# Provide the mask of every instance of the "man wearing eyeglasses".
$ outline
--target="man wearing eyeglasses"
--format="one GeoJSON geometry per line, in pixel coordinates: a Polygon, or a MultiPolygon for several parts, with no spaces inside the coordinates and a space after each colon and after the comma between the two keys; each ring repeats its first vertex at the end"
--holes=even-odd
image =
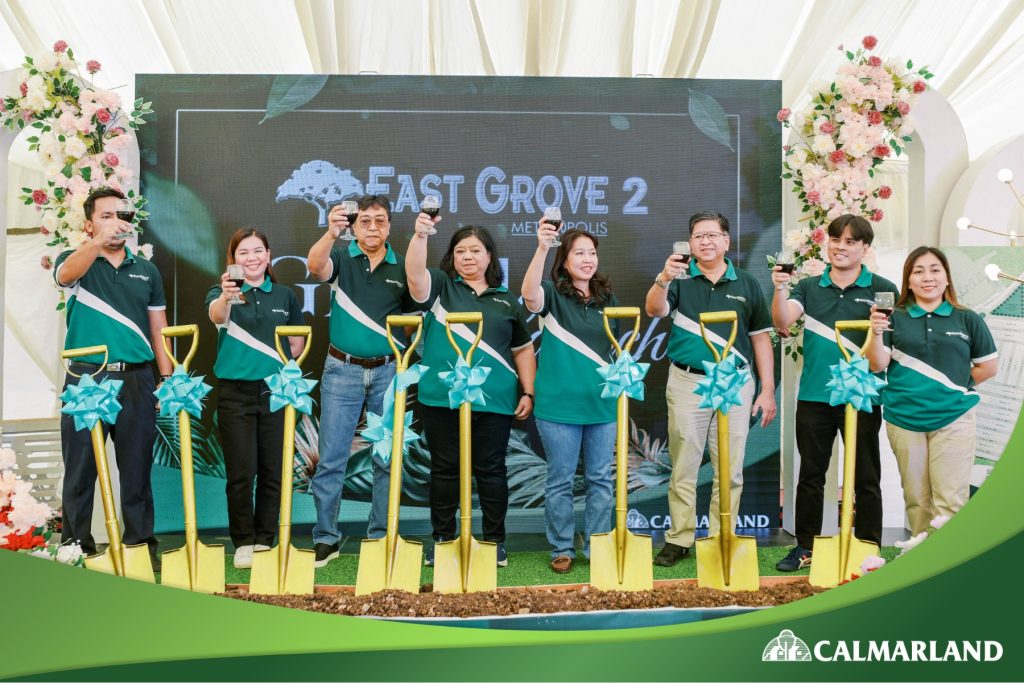
{"type": "MultiPolygon", "coordinates": [[[[690,554],[696,527],[696,481],[706,444],[710,451],[714,477],[709,513],[709,535],[720,533],[717,459],[718,443],[716,410],[698,407],[702,398],[693,392],[705,375],[704,361],[715,362],[702,336],[699,321],[701,312],[735,311],[737,315],[737,336],[730,354],[735,355],[738,368],[748,367],[759,380],[760,390],[755,399],[755,381],[748,382],[741,390],[742,404],[728,410],[731,507],[731,523],[735,526],[742,492],[744,451],[752,415],[761,414],[761,427],[771,423],[776,413],[773,353],[769,333],[772,326],[769,309],[760,285],[752,275],[736,267],[725,255],[730,245],[728,218],[717,212],[703,210],[689,218],[690,263],[685,267],[683,255],[671,254],[646,296],[646,313],[653,317],[673,316],[668,351],[671,364],[666,390],[669,448],[672,470],[668,491],[671,528],[666,534],[666,542],[653,563],[671,567],[690,554]]],[[[732,332],[732,322],[706,325],[708,337],[721,353],[732,332]]]]}
{"type": "MultiPolygon", "coordinates": [[[[394,360],[386,332],[386,316],[413,310],[408,291],[403,257],[393,250],[387,240],[390,232],[391,205],[387,196],[367,195],[357,199],[358,214],[354,225],[349,226],[344,208],[339,203],[328,214],[328,229],[308,252],[307,268],[314,277],[331,285],[330,343],[321,382],[321,410],[319,430],[319,461],[310,487],[318,516],[313,531],[316,567],[321,567],[338,556],[341,537],[338,520],[352,440],[364,409],[381,415],[384,394],[395,374],[394,360]],[[356,239],[338,247],[336,241],[346,227],[352,228],[356,239]]],[[[386,530],[389,472],[387,465],[374,459],[372,503],[367,534],[368,538],[382,538],[386,530]]],[[[401,330],[395,330],[396,337],[403,341],[401,330]]]]}

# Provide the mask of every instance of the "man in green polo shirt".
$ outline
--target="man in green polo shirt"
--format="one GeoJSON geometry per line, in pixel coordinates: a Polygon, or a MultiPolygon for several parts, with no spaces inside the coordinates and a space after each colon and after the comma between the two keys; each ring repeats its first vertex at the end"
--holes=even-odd
{"type": "MultiPolygon", "coordinates": [[[[391,204],[386,196],[368,195],[358,199],[358,216],[353,227],[356,240],[335,245],[342,229],[349,225],[341,205],[330,210],[328,230],[309,250],[307,268],[314,277],[331,285],[330,343],[321,382],[321,410],[319,436],[319,461],[310,487],[317,510],[317,521],[313,530],[316,567],[322,567],[338,555],[341,536],[338,519],[352,440],[364,409],[381,415],[384,394],[395,374],[394,360],[386,332],[386,317],[413,309],[408,294],[403,256],[396,253],[387,241],[391,225],[391,204]]],[[[367,534],[371,538],[383,537],[386,529],[389,471],[385,464],[374,459],[374,479],[371,510],[367,534]]]]}
{"type": "MultiPolygon", "coordinates": [[[[153,534],[154,516],[151,476],[155,435],[155,386],[151,363],[155,356],[162,378],[168,377],[173,369],[162,344],[161,330],[167,326],[165,298],[160,275],[155,265],[129,251],[122,235],[131,232],[131,226],[116,217],[116,206],[125,195],[111,188],[93,190],[83,205],[86,218],[84,228],[90,239],[78,248],[61,253],[56,262],[53,276],[67,298],[65,350],[105,344],[108,350],[105,369],[94,377],[98,382],[108,378],[124,381],[118,399],[122,407],[115,424],[103,429],[113,440],[118,471],[125,544],[147,543],[158,572],[157,542],[153,534]]],[[[61,415],[62,453],[65,468],[62,496],[63,524],[62,541],[78,541],[87,555],[97,552],[91,529],[94,492],[97,473],[89,430],[76,430],[72,416],[61,415]]],[[[105,359],[100,354],[71,360],[64,385],[79,383],[77,376],[97,373],[105,359]]]]}
{"type": "MultiPolygon", "coordinates": [[[[748,382],[741,391],[742,403],[729,410],[729,433],[731,521],[737,520],[743,483],[744,450],[752,416],[760,412],[762,428],[776,416],[773,352],[769,335],[771,319],[762,289],[753,276],[733,265],[725,255],[730,245],[728,218],[717,212],[706,211],[690,216],[689,231],[692,256],[685,280],[677,277],[684,273],[683,256],[672,254],[646,296],[646,313],[654,318],[673,314],[668,353],[671,363],[666,393],[670,457],[673,464],[668,493],[671,528],[666,534],[666,543],[655,559],[655,564],[671,567],[690,553],[696,529],[696,479],[706,445],[710,448],[714,479],[709,515],[709,534],[719,533],[718,479],[723,474],[717,471],[717,411],[697,407],[702,399],[695,392],[698,383],[706,377],[702,361],[715,361],[702,336],[698,317],[705,312],[736,311],[738,324],[735,344],[730,353],[736,356],[738,367],[755,366],[761,387],[755,401],[755,382],[748,382]]],[[[721,352],[732,331],[732,323],[707,325],[708,336],[721,352]]]]}
{"type": "MultiPolygon", "coordinates": [[[[834,325],[839,320],[869,320],[876,292],[899,292],[893,283],[867,270],[862,261],[874,238],[870,223],[863,217],[848,214],[835,218],[827,228],[829,265],[821,276],[803,278],[790,292],[790,276],[776,267],[772,274],[775,290],[772,305],[773,322],[778,329],[786,330],[803,315],[805,323],[803,347],[804,361],[798,392],[795,431],[800,458],[800,468],[796,493],[795,527],[797,544],[777,566],[780,571],[793,571],[810,565],[814,537],[821,533],[825,481],[836,434],[844,429],[845,405],[830,406],[830,367],[838,363],[842,357],[835,338],[834,325]]],[[[881,545],[882,521],[882,502],[880,484],[879,430],[881,426],[881,408],[876,405],[871,413],[859,412],[857,420],[855,494],[856,503],[855,532],[857,538],[881,545]]],[[[844,346],[852,352],[859,350],[865,339],[865,332],[849,331],[843,334],[844,346]]]]}

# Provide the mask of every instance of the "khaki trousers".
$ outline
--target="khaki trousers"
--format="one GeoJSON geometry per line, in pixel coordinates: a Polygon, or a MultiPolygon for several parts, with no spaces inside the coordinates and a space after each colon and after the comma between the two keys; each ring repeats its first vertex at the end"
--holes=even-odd
{"type": "MultiPolygon", "coordinates": [[[[694,393],[697,384],[704,376],[689,373],[674,366],[669,367],[669,376],[666,390],[669,448],[672,465],[668,494],[671,529],[665,534],[666,542],[685,547],[693,546],[696,523],[696,482],[706,443],[709,447],[714,475],[709,515],[709,536],[719,533],[718,457],[717,411],[697,408],[702,398],[694,393]]],[[[755,382],[753,378],[741,390],[742,405],[733,407],[728,413],[729,429],[730,480],[732,525],[735,529],[743,485],[743,469],[745,446],[749,428],[755,382]]]]}
{"type": "Polygon", "coordinates": [[[886,422],[885,424],[891,446],[895,454],[902,481],[907,516],[912,534],[918,534],[928,529],[935,516],[952,516],[967,502],[969,495],[969,478],[975,455],[976,408],[972,408],[959,418],[945,427],[931,432],[913,432],[886,422]]]}

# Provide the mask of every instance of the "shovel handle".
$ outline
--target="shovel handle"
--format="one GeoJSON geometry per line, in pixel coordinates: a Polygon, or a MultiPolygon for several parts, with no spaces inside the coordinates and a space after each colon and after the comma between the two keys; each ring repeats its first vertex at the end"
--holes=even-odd
{"type": "MultiPolygon", "coordinates": [[[[103,371],[108,361],[108,347],[105,345],[96,345],[98,346],[85,347],[74,349],[65,350],[61,352],[62,359],[69,360],[74,358],[99,354],[103,354],[104,359],[100,366],[91,376],[94,376],[103,371]]],[[[80,378],[83,375],[79,375],[65,368],[67,373],[72,376],[80,378]]]]}
{"type": "Polygon", "coordinates": [[[418,344],[422,334],[423,326],[423,320],[421,316],[390,315],[386,319],[386,328],[389,344],[396,358],[396,373],[404,372],[407,368],[412,354],[418,344]],[[394,339],[392,332],[392,327],[415,327],[416,330],[404,353],[394,339]]]}
{"type": "Polygon", "coordinates": [[[605,332],[611,341],[618,354],[629,352],[638,337],[641,313],[639,307],[606,307],[603,311],[605,332]],[[625,343],[620,345],[611,329],[609,320],[614,319],[624,319],[633,317],[634,321],[633,329],[625,343]]]}
{"type": "Polygon", "coordinates": [[[199,330],[198,325],[194,324],[183,325],[166,327],[161,330],[165,350],[174,367],[182,365],[185,371],[188,371],[190,363],[197,351],[199,330]],[[191,345],[184,361],[179,363],[172,350],[170,342],[170,338],[175,337],[185,337],[190,335],[192,339],[191,345]]]}
{"type": "Polygon", "coordinates": [[[447,314],[445,323],[447,336],[449,340],[459,357],[463,358],[467,364],[471,364],[472,355],[482,339],[483,329],[483,317],[481,312],[457,312],[447,314]],[[476,336],[469,349],[463,354],[452,333],[451,325],[458,324],[472,324],[477,323],[476,336]]]}
{"type": "Polygon", "coordinates": [[[288,359],[281,344],[281,337],[301,336],[305,338],[304,348],[298,359],[294,359],[299,366],[308,354],[311,348],[310,344],[312,332],[310,326],[279,326],[275,328],[275,345],[278,352],[283,361],[287,363],[288,359]]]}
{"type": "Polygon", "coordinates": [[[871,326],[870,320],[848,320],[835,322],[835,332],[836,340],[842,354],[848,363],[851,359],[851,355],[845,347],[842,338],[841,331],[848,330],[866,331],[866,336],[865,341],[860,350],[860,355],[865,356],[872,340],[873,334],[873,330],[871,326]]]}
{"type": "Polygon", "coordinates": [[[738,319],[736,311],[720,311],[716,312],[708,312],[700,314],[699,319],[701,334],[705,342],[711,351],[716,363],[720,362],[727,357],[735,341],[738,327],[738,319]],[[732,322],[732,329],[728,340],[720,354],[710,340],[707,335],[706,325],[714,323],[727,323],[732,322]]]}

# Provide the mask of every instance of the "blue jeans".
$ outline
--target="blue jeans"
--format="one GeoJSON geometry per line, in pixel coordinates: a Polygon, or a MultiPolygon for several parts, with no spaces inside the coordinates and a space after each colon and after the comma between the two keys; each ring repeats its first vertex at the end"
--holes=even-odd
{"type": "Polygon", "coordinates": [[[615,422],[587,425],[577,425],[552,422],[536,418],[536,423],[547,457],[548,471],[545,498],[545,523],[547,539],[552,547],[551,558],[563,555],[575,558],[573,539],[575,528],[573,504],[573,484],[582,445],[584,460],[586,489],[584,554],[589,558],[591,534],[610,532],[614,497],[611,470],[614,455],[616,428],[615,422]]]}
{"type": "MultiPolygon", "coordinates": [[[[319,428],[319,461],[310,486],[317,513],[317,520],[313,530],[314,543],[337,544],[341,537],[338,520],[348,462],[350,457],[352,441],[364,409],[381,415],[384,394],[395,373],[394,363],[368,369],[327,356],[321,382],[321,412],[319,428]]],[[[369,538],[383,538],[386,530],[389,480],[390,472],[374,459],[372,501],[367,534],[369,538]]]]}

